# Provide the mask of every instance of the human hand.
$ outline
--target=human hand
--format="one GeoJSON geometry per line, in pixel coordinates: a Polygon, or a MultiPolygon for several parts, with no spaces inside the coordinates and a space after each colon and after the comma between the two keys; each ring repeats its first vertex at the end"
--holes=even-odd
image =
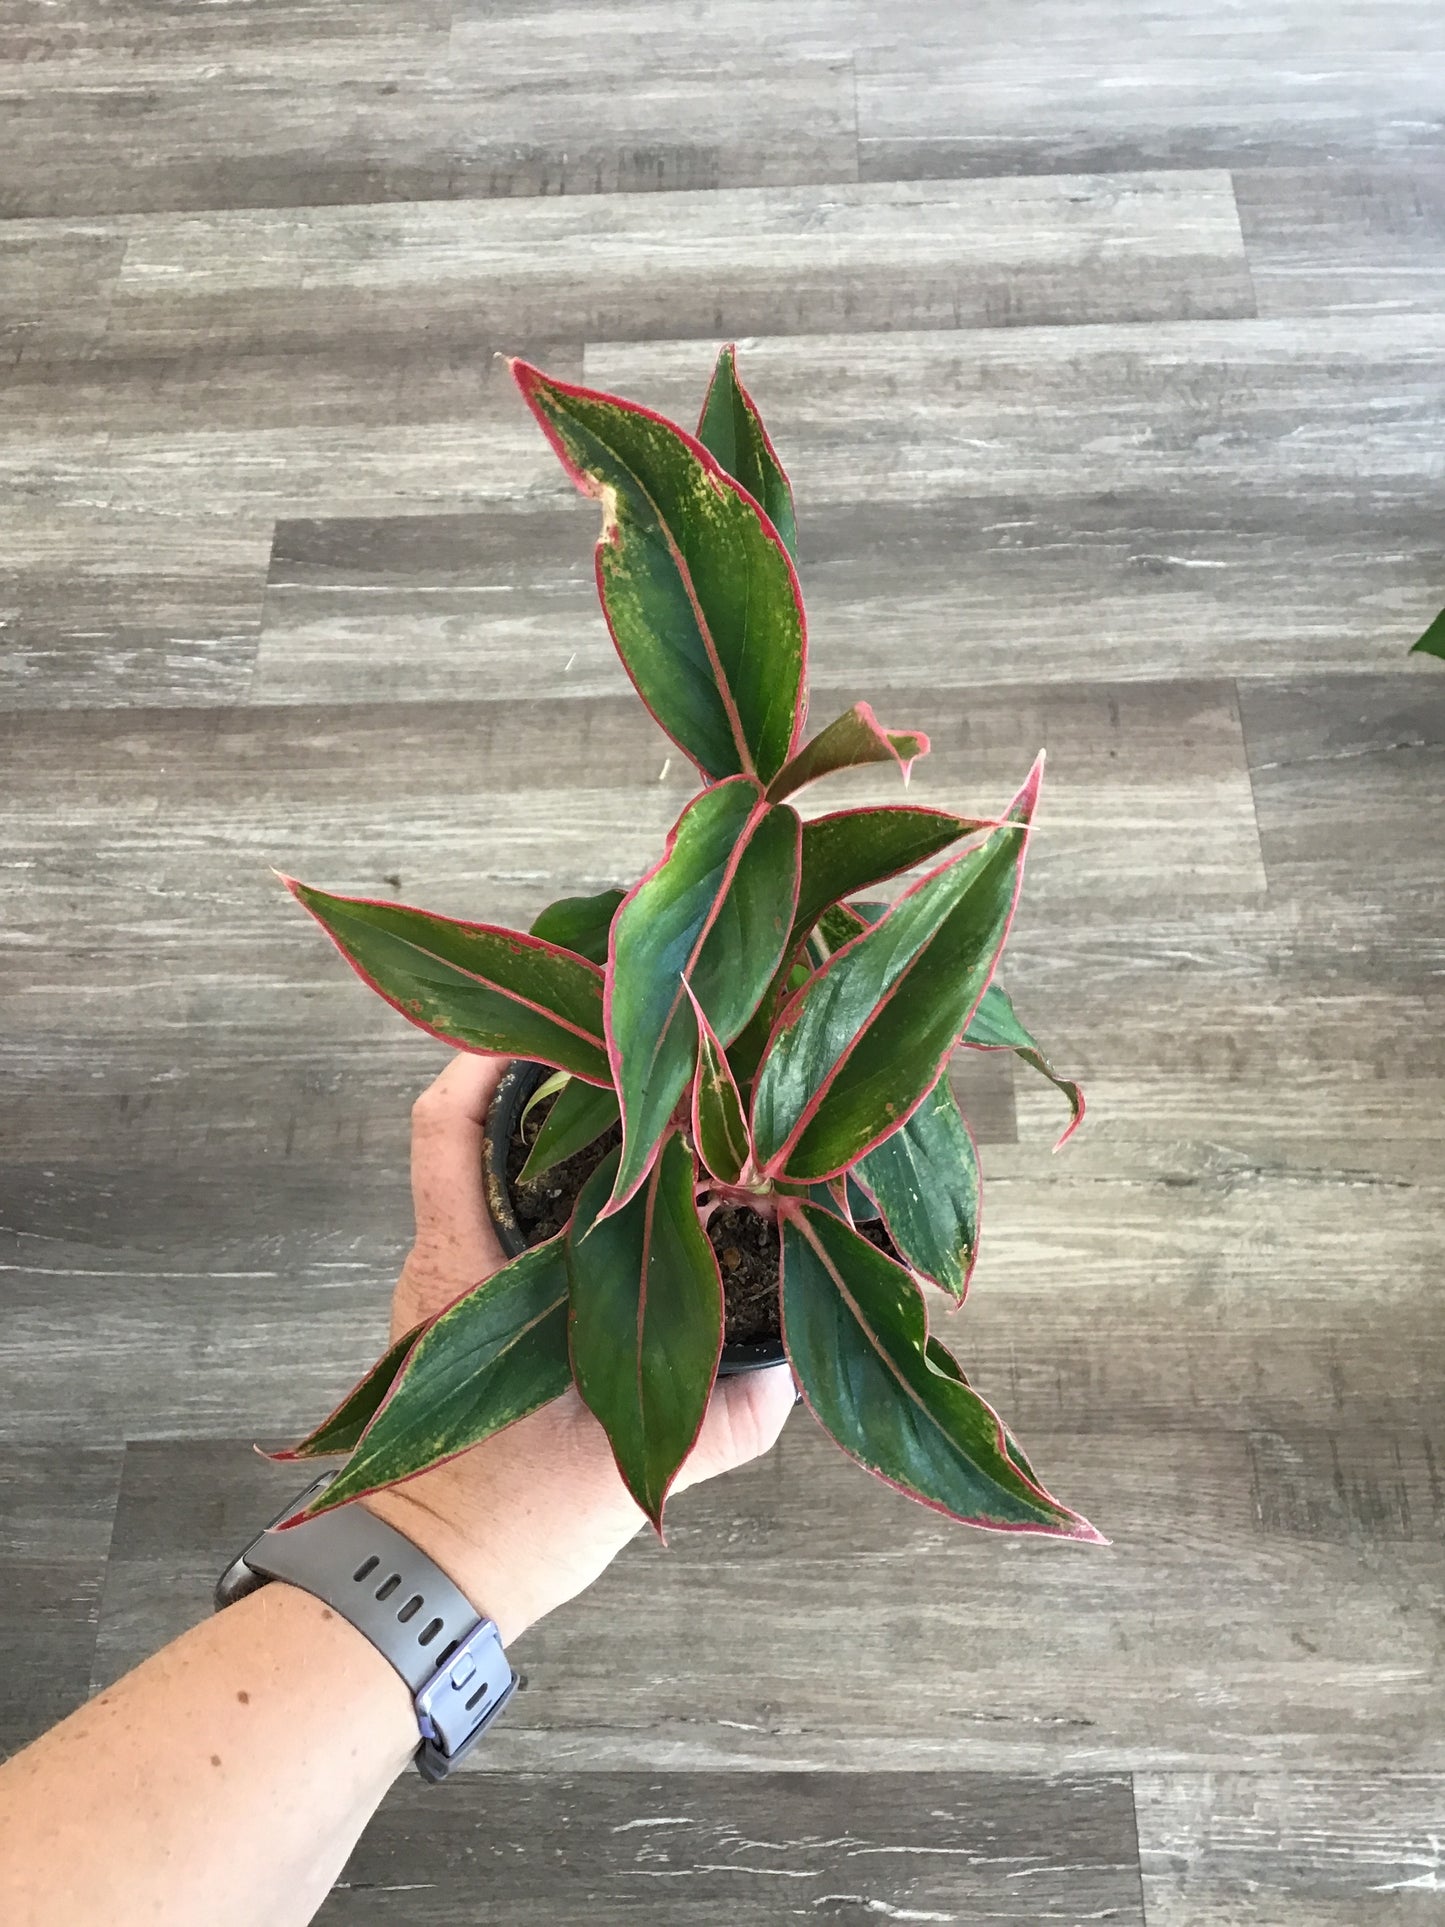
{"type": "MultiPolygon", "coordinates": [[[[444,1465],[360,1501],[426,1551],[497,1625],[504,1642],[593,1582],[645,1521],[619,1477],[605,1433],[572,1387],[557,1400],[444,1465]]],[[[453,1060],[413,1107],[411,1170],[417,1235],[393,1296],[392,1337],[439,1312],[461,1293],[507,1263],[486,1206],[481,1174],[482,1125],[507,1060],[463,1053],[453,1060]]],[[[676,1479],[675,1492],[734,1468],[770,1449],[795,1403],[791,1373],[781,1365],[718,1382],[696,1444],[676,1479]]]]}

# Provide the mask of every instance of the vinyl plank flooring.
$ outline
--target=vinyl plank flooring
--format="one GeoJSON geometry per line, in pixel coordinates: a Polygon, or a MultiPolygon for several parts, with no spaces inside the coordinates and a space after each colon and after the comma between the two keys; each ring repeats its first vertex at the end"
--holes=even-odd
{"type": "MultiPolygon", "coordinates": [[[[1067,1433],[1019,1420],[1020,1434],[1050,1483],[1109,1532],[1109,1550],[1020,1541],[949,1529],[860,1471],[800,1412],[768,1459],[675,1500],[666,1551],[643,1531],[592,1591],[516,1643],[524,1690],[489,1740],[485,1763],[501,1771],[938,1769],[1059,1774],[1114,1772],[1130,1765],[1218,1770],[1357,1764],[1362,1770],[1440,1771],[1440,1635],[1431,1604],[1441,1573],[1437,1490],[1432,1517],[1432,1461],[1417,1440],[1342,1420],[1322,1455],[1304,1430],[1282,1434],[1270,1447],[1300,1482],[1316,1463],[1328,1488],[1338,1468],[1362,1492],[1373,1482],[1391,1494],[1390,1508],[1360,1502],[1330,1518],[1266,1508],[1259,1437],[1232,1428],[1223,1400],[1212,1413],[1130,1433],[1101,1411],[1098,1430],[1067,1433]],[[818,1652],[847,1653],[847,1716],[840,1719],[837,1679],[818,1652]],[[1407,1531],[1398,1494],[1414,1508],[1407,1531]]],[[[275,1513],[305,1480],[283,1480],[234,1435],[131,1441],[97,1646],[95,1683],[103,1684],[204,1611],[214,1577],[249,1528],[275,1513]]]]}
{"type": "Polygon", "coordinates": [[[1241,685],[1241,702],[1261,836],[1270,881],[1281,890],[1310,894],[1362,876],[1382,848],[1390,849],[1390,893],[1423,913],[1433,904],[1439,883],[1440,840],[1433,830],[1445,805],[1445,690],[1431,663],[1418,658],[1387,673],[1303,677],[1283,682],[1252,680],[1241,685]]]}
{"type": "Polygon", "coordinates": [[[0,713],[158,703],[197,706],[238,702],[249,690],[259,634],[273,521],[242,512],[228,517],[198,516],[186,489],[171,487],[167,513],[155,514],[153,498],[121,508],[96,502],[98,449],[89,464],[77,462],[75,492],[65,505],[25,501],[23,480],[0,507],[0,713]]]}
{"type": "Polygon", "coordinates": [[[0,172],[0,216],[27,217],[233,207],[280,208],[340,204],[709,189],[857,175],[852,67],[846,58],[773,64],[744,56],[721,69],[608,61],[605,43],[593,39],[586,59],[561,76],[428,61],[402,74],[384,41],[367,59],[338,62],[324,39],[301,70],[273,71],[268,54],[208,72],[202,60],[159,77],[128,74],[123,58],[107,71],[71,77],[62,63],[46,85],[45,65],[11,67],[3,97],[8,138],[0,172]]]}
{"type": "Polygon", "coordinates": [[[459,346],[405,338],[340,340],[277,351],[210,347],[202,328],[184,342],[117,348],[103,342],[85,356],[27,356],[0,377],[0,441],[21,465],[29,439],[45,441],[80,429],[107,436],[187,435],[287,428],[341,429],[362,424],[379,431],[393,425],[464,420],[479,434],[513,416],[518,397],[499,353],[501,345],[566,380],[581,377],[581,342],[529,341],[512,334],[459,346]]]}
{"type": "Polygon", "coordinates": [[[343,335],[353,350],[368,339],[413,338],[418,307],[425,307],[427,344],[521,345],[530,340],[813,333],[1027,323],[1249,315],[1254,307],[1228,175],[1218,172],[1062,179],[744,188],[735,191],[609,194],[600,199],[231,211],[120,222],[129,241],[116,295],[110,338],[146,348],[293,347],[343,335]]]}
{"type": "Polygon", "coordinates": [[[1305,1769],[1275,1774],[1142,1775],[1135,1784],[1148,1927],[1344,1927],[1423,1927],[1439,1918],[1439,1897],[1445,1882],[1440,1823],[1445,1807],[1445,1779],[1438,1775],[1387,1773],[1362,1775],[1319,1773],[1305,1769]]]}
{"type": "Polygon", "coordinates": [[[1441,311],[1445,306],[1445,160],[1433,162],[1381,162],[1288,169],[1239,169],[1234,184],[1253,286],[1262,316],[1338,313],[1375,314],[1441,311]]]}
{"type": "Polygon", "coordinates": [[[862,1923],[878,1919],[1034,1923],[1101,1919],[1127,1925],[1143,1922],[1129,1781],[1098,1776],[1065,1781],[884,1771],[840,1774],[729,1773],[468,1775],[442,1819],[408,1784],[397,1788],[317,1918],[326,1927],[395,1920],[395,1894],[413,1879],[425,1881],[429,1919],[461,1927],[485,1913],[527,1927],[584,1919],[607,1927],[726,1927],[799,1915],[826,1922],[862,1923]]]}
{"type": "Polygon", "coordinates": [[[403,11],[386,0],[236,0],[222,7],[199,10],[180,0],[77,0],[60,14],[44,0],[13,0],[7,9],[6,78],[17,83],[28,75],[34,85],[44,84],[57,71],[144,72],[150,62],[166,78],[191,66],[217,65],[248,53],[275,62],[289,55],[309,69],[358,49],[372,58],[433,49],[447,41],[453,0],[410,0],[403,11]]]}
{"type": "Polygon", "coordinates": [[[1261,57],[1236,37],[1190,53],[1166,43],[1156,49],[1119,35],[1116,17],[1111,44],[1059,50],[1041,60],[1032,45],[977,61],[924,43],[891,58],[860,56],[858,80],[859,173],[866,180],[1192,167],[1295,167],[1342,160],[1439,161],[1443,151],[1438,109],[1445,83],[1445,40],[1437,18],[1434,34],[1412,33],[1410,46],[1390,48],[1388,27],[1377,42],[1340,53],[1318,51],[1305,32],[1283,57],[1261,57]]]}
{"type": "Polygon", "coordinates": [[[0,1446],[0,1555],[6,1580],[0,1595],[0,1756],[16,1751],[86,1698],[99,1619],[102,1587],[121,1475],[122,1451],[115,1443],[74,1443],[74,1433],[87,1430],[82,1422],[66,1441],[20,1442],[0,1446]]]}
{"type": "Polygon", "coordinates": [[[37,340],[53,352],[81,353],[102,334],[108,319],[111,296],[125,250],[125,239],[109,223],[0,224],[0,395],[7,389],[9,366],[37,340]]]}

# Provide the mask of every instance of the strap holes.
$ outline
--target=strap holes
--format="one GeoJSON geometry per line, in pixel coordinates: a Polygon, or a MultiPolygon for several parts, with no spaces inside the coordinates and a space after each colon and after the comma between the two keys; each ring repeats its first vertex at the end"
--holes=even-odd
{"type": "Polygon", "coordinates": [[[460,1647],[460,1640],[454,1639],[447,1644],[436,1656],[436,1663],[439,1670],[460,1647]]]}
{"type": "Polygon", "coordinates": [[[401,1582],[399,1573],[392,1573],[377,1590],[375,1596],[378,1601],[387,1599],[399,1586],[401,1582]]]}
{"type": "Polygon", "coordinates": [[[474,1710],[488,1695],[491,1689],[489,1683],[485,1682],[465,1703],[466,1711],[474,1710]]]}
{"type": "Polygon", "coordinates": [[[359,1583],[365,1580],[379,1565],[379,1558],[373,1554],[355,1572],[353,1576],[355,1581],[359,1583]]]}
{"type": "Polygon", "coordinates": [[[422,1607],[424,1602],[421,1595],[413,1595],[397,1613],[397,1618],[400,1623],[408,1623],[422,1607]]]}
{"type": "Polygon", "coordinates": [[[428,1623],[419,1636],[419,1644],[426,1647],[442,1629],[443,1621],[439,1618],[435,1618],[428,1623]]]}

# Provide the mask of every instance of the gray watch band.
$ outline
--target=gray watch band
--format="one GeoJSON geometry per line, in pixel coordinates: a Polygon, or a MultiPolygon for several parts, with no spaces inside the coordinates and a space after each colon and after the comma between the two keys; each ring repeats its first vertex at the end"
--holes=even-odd
{"type": "MultiPolygon", "coordinates": [[[[323,1600],[352,1624],[388,1659],[413,1694],[422,1742],[417,1768],[430,1780],[442,1779],[508,1702],[517,1685],[494,1624],[483,1617],[440,1568],[412,1542],[370,1512],[349,1504],[284,1530],[265,1529],[217,1586],[217,1606],[225,1606],[271,1578],[291,1583],[323,1600]]],[[[286,1509],[285,1518],[329,1481],[329,1475],[286,1509]]]]}

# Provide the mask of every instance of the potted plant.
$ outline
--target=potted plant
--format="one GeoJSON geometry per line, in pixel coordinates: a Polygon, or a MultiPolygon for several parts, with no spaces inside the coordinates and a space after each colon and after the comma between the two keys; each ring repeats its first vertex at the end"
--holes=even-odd
{"type": "Polygon", "coordinates": [[[886,729],[861,702],[806,741],[806,637],[790,484],[726,347],[717,361],[696,437],[637,404],[511,364],[520,390],[575,484],[603,508],[596,574],[608,627],[638,694],[701,779],[653,868],[630,888],[552,903],[526,933],[286,883],[363,978],[411,1022],[458,1047],[518,1059],[493,1108],[486,1155],[488,1192],[511,1262],[396,1344],[291,1456],[350,1455],[316,1512],[405,1479],[483,1439],[575,1385],[608,1434],[623,1480],[660,1532],[669,1487],[696,1437],[717,1372],[788,1357],[803,1398],[831,1438],[869,1470],[925,1504],[976,1526],[1098,1540],[1093,1527],[1047,1493],[1011,1435],[929,1327],[922,1280],[962,1302],[977,1251],[980,1186],[977,1152],[946,1075],[954,1048],[1011,1049],[1061,1085],[1079,1122],[1079,1088],[1055,1076],[993,977],[1018,896],[1043,760],[996,819],[899,804],[801,817],[793,801],[806,786],[856,764],[895,764],[904,780],[929,743],[922,732],[886,729]],[[935,865],[888,903],[863,894],[928,862],[935,865]]]}

